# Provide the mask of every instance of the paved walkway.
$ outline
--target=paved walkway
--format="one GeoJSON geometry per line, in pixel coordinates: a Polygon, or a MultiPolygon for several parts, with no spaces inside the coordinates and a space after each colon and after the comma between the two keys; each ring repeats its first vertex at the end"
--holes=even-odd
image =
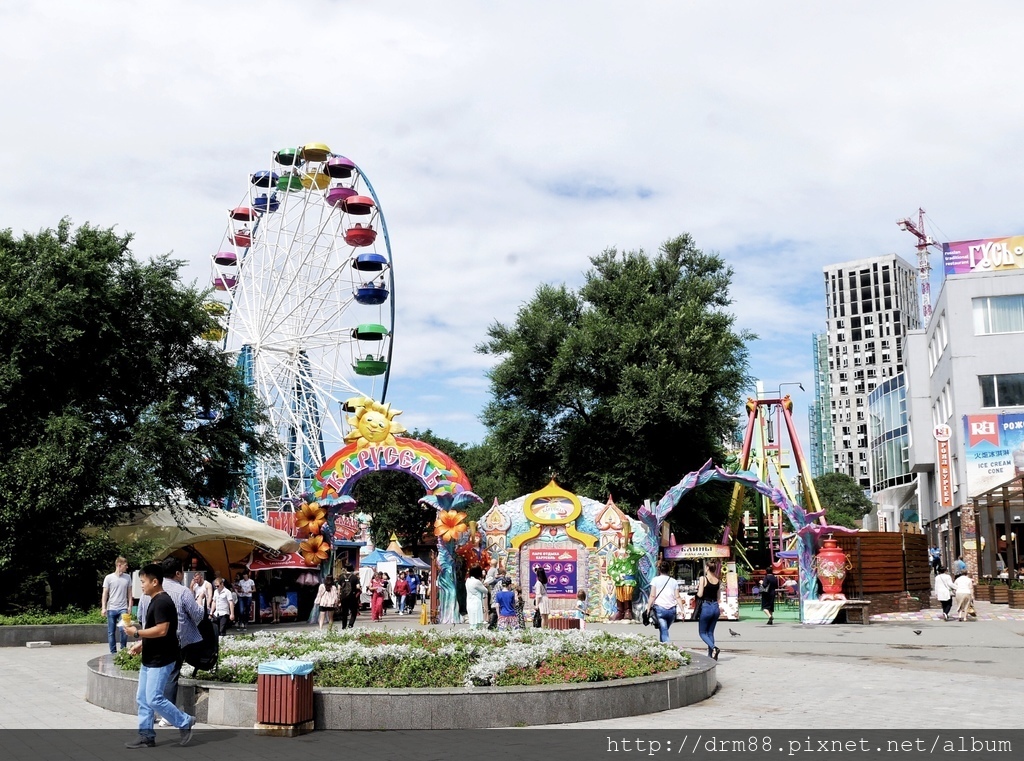
{"type": "MultiPolygon", "coordinates": [[[[1024,728],[1024,716],[1019,709],[1024,688],[1024,621],[991,620],[997,606],[979,602],[980,622],[962,623],[927,620],[878,622],[871,625],[806,627],[796,624],[765,625],[763,621],[721,622],[718,628],[718,644],[723,650],[718,666],[719,692],[702,704],[646,716],[569,725],[596,728],[806,728],[814,725],[835,728],[1024,728]]],[[[107,651],[105,644],[40,648],[0,648],[0,728],[135,729],[135,716],[111,713],[84,701],[86,661],[107,651]]],[[[695,624],[679,623],[671,628],[674,643],[695,651],[699,644],[695,624]]],[[[417,626],[418,618],[391,617],[378,626],[417,626]]],[[[608,630],[644,631],[637,626],[607,625],[608,630]]]]}

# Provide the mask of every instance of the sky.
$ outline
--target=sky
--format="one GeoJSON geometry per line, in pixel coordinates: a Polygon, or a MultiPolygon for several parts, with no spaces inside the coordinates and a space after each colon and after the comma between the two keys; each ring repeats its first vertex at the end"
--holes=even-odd
{"type": "Polygon", "coordinates": [[[390,396],[404,424],[463,442],[481,441],[491,359],[474,352],[492,322],[510,323],[542,282],[580,286],[590,257],[609,247],[654,251],[667,239],[688,231],[702,249],[718,252],[735,271],[731,296],[738,326],[759,334],[750,345],[750,372],[772,390],[789,382],[802,432],[813,397],[811,334],[825,328],[822,267],[828,263],[896,252],[913,262],[915,240],[895,223],[923,206],[940,241],[1021,234],[1019,180],[1024,160],[1024,62],[1020,42],[1024,5],[1018,2],[604,2],[266,2],[38,1],[0,3],[0,75],[4,104],[0,135],[8,180],[0,186],[0,227],[32,232],[70,219],[134,233],[133,252],[142,259],[168,253],[185,260],[184,278],[206,284],[229,209],[276,148],[318,141],[355,160],[372,180],[386,216],[393,249],[396,315],[390,396]]]}

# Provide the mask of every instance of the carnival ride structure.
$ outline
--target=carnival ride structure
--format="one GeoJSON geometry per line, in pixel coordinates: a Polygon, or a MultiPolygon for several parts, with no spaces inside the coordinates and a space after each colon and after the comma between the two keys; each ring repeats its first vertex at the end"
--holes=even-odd
{"type": "Polygon", "coordinates": [[[248,384],[267,408],[270,433],[281,443],[280,453],[248,461],[243,493],[229,499],[227,505],[260,520],[282,504],[297,506],[312,489],[316,471],[345,438],[342,422],[346,399],[355,395],[386,399],[390,377],[395,306],[391,245],[379,200],[364,170],[320,142],[273,151],[265,167],[250,174],[242,201],[228,211],[228,222],[221,243],[212,258],[214,296],[206,306],[219,325],[205,336],[233,355],[248,384]]]}
{"type": "MultiPolygon", "coordinates": [[[[647,589],[655,571],[661,525],[685,493],[714,480],[733,484],[733,493],[722,543],[737,547],[737,530],[743,514],[744,494],[748,488],[758,495],[757,525],[778,527],[759,534],[770,539],[768,554],[773,559],[796,560],[801,620],[819,622],[833,618],[838,607],[821,613],[808,611],[809,603],[818,600],[817,577],[842,580],[843,569],[832,568],[832,560],[819,558],[818,547],[823,535],[853,530],[826,523],[792,417],[792,401],[789,395],[767,398],[747,399],[748,419],[736,472],[729,472],[708,462],[698,470],[688,474],[655,505],[645,505],[638,510],[638,517],[647,529],[642,540],[645,553],[640,569],[644,579],[643,589],[647,589]],[[810,511],[799,504],[784,474],[782,458],[785,452],[775,424],[784,425],[802,482],[810,511]]],[[[843,598],[840,592],[829,595],[841,604],[843,598]]]]}

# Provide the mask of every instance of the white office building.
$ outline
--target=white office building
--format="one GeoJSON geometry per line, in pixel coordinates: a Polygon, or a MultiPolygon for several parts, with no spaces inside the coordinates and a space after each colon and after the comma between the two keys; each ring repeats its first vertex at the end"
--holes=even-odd
{"type": "Polygon", "coordinates": [[[823,269],[826,300],[828,382],[815,385],[828,391],[827,398],[820,390],[816,395],[816,406],[821,421],[830,421],[831,447],[818,440],[813,457],[823,464],[823,472],[843,472],[856,479],[865,490],[871,487],[868,396],[878,385],[904,371],[903,342],[907,332],[920,327],[916,272],[910,264],[894,254],[829,265],[823,269]]]}
{"type": "Polygon", "coordinates": [[[998,554],[1002,565],[1021,563],[1017,537],[1022,537],[1024,478],[1024,266],[996,271],[976,271],[946,276],[927,329],[909,332],[906,349],[911,469],[919,473],[919,507],[930,545],[939,547],[946,564],[962,554],[970,566],[986,575],[996,571],[998,554]]]}

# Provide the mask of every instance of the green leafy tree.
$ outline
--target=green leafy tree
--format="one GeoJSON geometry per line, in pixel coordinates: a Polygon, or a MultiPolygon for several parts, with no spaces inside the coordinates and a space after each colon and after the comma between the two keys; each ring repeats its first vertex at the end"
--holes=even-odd
{"type": "Polygon", "coordinates": [[[870,512],[873,506],[856,479],[843,473],[831,472],[814,479],[814,484],[821,506],[825,511],[825,518],[829,524],[853,528],[857,527],[857,522],[870,512]]]}
{"type": "MultiPolygon", "coordinates": [[[[538,489],[554,474],[563,487],[599,498],[611,493],[619,504],[635,507],[647,498],[658,499],[667,488],[710,458],[722,459],[722,442],[731,435],[743,389],[749,386],[746,342],[755,336],[736,330],[728,296],[732,271],[718,255],[702,252],[686,234],[667,241],[656,256],[610,249],[591,259],[592,264],[579,291],[562,286],[541,285],[532,300],[520,308],[513,325],[494,324],[489,329],[489,340],[477,349],[501,359],[490,373],[492,399],[482,414],[499,475],[510,478],[519,494],[538,489]]],[[[686,537],[705,538],[721,529],[728,501],[719,494],[697,492],[672,514],[674,527],[686,537]]]]}
{"type": "MultiPolygon", "coordinates": [[[[200,337],[215,324],[203,307],[204,293],[179,282],[180,263],[163,256],[141,264],[130,252],[131,236],[86,226],[75,229],[64,219],[56,229],[16,238],[9,229],[0,233],[0,431],[0,584],[10,591],[27,578],[41,578],[50,589],[52,607],[80,601],[64,599],[81,591],[71,580],[90,576],[84,567],[112,548],[102,537],[83,535],[82,528],[112,526],[141,506],[221,496],[237,488],[247,452],[268,452],[272,443],[255,432],[264,420],[263,410],[228,357],[200,337]],[[215,420],[201,420],[207,410],[218,414],[215,420]]],[[[114,558],[105,556],[99,566],[106,569],[114,558]]]]}

